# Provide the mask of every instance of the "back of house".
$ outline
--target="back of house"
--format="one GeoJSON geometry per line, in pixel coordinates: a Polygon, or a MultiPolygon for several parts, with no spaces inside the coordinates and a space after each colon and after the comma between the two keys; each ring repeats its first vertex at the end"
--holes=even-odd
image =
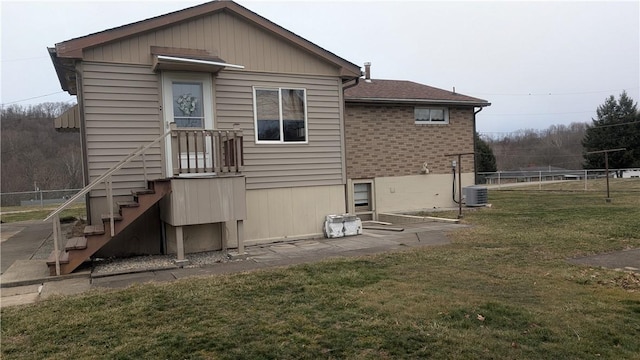
{"type": "MultiPolygon", "coordinates": [[[[443,99],[406,98],[393,105],[379,96],[357,95],[361,68],[231,1],[214,1],[172,13],[58,43],[49,52],[63,90],[77,96],[78,105],[55,121],[57,129],[81,131],[89,226],[85,242],[74,240],[48,263],[58,266],[62,255],[64,272],[70,271],[91,256],[176,253],[181,260],[185,253],[238,247],[285,240],[320,237],[325,216],[350,211],[375,219],[377,212],[448,205],[452,202],[433,199],[450,197],[448,162],[443,156],[451,150],[473,151],[474,107],[488,106],[487,101],[466,97],[443,99]],[[394,118],[407,113],[409,123],[395,129],[359,119],[368,113],[382,111],[394,118]],[[423,139],[413,127],[426,112],[433,111],[423,139]],[[426,189],[430,196],[420,198],[426,168],[438,187],[426,189]],[[437,145],[452,136],[459,147],[450,148],[437,145]],[[447,127],[436,125],[439,110],[446,119],[447,127]],[[362,207],[368,199],[379,204],[379,209],[362,207]],[[374,148],[360,146],[362,139],[374,148]]],[[[465,169],[472,168],[473,158],[464,158],[465,169]]],[[[468,170],[463,176],[467,184],[472,181],[468,170]]],[[[382,89],[394,98],[393,91],[382,89]]]]}
{"type": "MultiPolygon", "coordinates": [[[[179,226],[188,252],[220,247],[220,238],[237,230],[219,217],[183,213],[221,211],[209,202],[246,202],[244,236],[248,244],[321,235],[322,218],[327,214],[344,212],[345,161],[344,157],[342,84],[360,76],[360,68],[231,1],[215,1],[169,14],[59,43],[50,52],[63,89],[78,97],[79,122],[60,122],[59,127],[78,127],[82,137],[86,177],[90,183],[141,146],[152,144],[144,156],[130,162],[111,177],[114,201],[128,201],[132,190],[146,189],[148,179],[172,178],[172,194],[147,212],[124,234],[101,250],[104,255],[163,252],[170,248],[179,226]],[[242,131],[241,167],[233,174],[242,178],[242,193],[239,199],[224,199],[229,196],[199,192],[225,176],[220,171],[196,169],[198,160],[203,168],[216,156],[216,135],[175,139],[177,133],[202,130],[233,131],[242,131]],[[157,142],[170,129],[172,123],[174,133],[157,142]],[[194,147],[191,155],[187,153],[189,146],[194,147]]],[[[99,186],[89,193],[90,223],[97,224],[112,205],[106,201],[107,190],[99,186]]]]}

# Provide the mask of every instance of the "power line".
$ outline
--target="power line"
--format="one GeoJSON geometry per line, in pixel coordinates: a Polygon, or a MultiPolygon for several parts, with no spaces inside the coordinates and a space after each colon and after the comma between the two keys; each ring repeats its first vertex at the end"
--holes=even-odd
{"type": "Polygon", "coordinates": [[[39,56],[37,57],[18,58],[10,59],[4,59],[0,60],[0,62],[8,62],[23,61],[34,60],[43,59],[47,59],[50,57],[46,56],[39,56]]]}
{"type": "Polygon", "coordinates": [[[601,93],[608,93],[620,91],[624,91],[628,88],[637,89],[637,85],[621,89],[605,90],[587,91],[565,92],[553,92],[535,93],[531,92],[527,93],[491,93],[473,92],[474,94],[479,95],[505,96],[553,96],[576,95],[594,94],[601,93]]]}
{"type": "Polygon", "coordinates": [[[596,111],[594,110],[592,111],[580,111],[568,112],[546,113],[513,113],[493,114],[489,113],[484,116],[485,117],[498,116],[527,116],[548,115],[557,115],[570,114],[589,113],[593,113],[596,111]]]}
{"type": "Polygon", "coordinates": [[[616,124],[611,124],[588,127],[592,129],[597,128],[602,128],[620,126],[625,125],[636,124],[640,124],[640,122],[636,121],[631,121],[633,122],[628,122],[616,124]]]}
{"type": "Polygon", "coordinates": [[[2,103],[2,107],[3,106],[9,105],[17,103],[34,99],[41,98],[58,94],[63,93],[65,92],[63,91],[60,91],[52,93],[43,95],[42,95],[24,99],[14,101],[5,103],[2,103]]]}

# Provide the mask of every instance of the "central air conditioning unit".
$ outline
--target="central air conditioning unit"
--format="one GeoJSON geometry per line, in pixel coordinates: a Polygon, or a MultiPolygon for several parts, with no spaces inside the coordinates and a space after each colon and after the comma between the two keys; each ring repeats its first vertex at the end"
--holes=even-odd
{"type": "Polygon", "coordinates": [[[464,188],[463,188],[465,199],[466,199],[465,204],[470,207],[484,206],[488,204],[488,191],[486,187],[482,186],[469,186],[464,188]]]}

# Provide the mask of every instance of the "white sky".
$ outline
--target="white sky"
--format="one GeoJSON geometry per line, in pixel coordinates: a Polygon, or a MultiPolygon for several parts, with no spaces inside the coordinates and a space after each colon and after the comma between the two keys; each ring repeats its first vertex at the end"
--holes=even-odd
{"type": "MultiPolygon", "coordinates": [[[[445,89],[455,87],[457,92],[488,100],[493,104],[478,114],[478,132],[494,135],[522,129],[544,129],[551,125],[590,121],[597,107],[610,95],[618,96],[624,89],[636,101],[640,99],[640,1],[577,2],[573,1],[475,1],[465,2],[403,1],[383,2],[361,1],[239,1],[238,3],[316,44],[356,64],[372,61],[372,78],[409,80],[445,89]]],[[[80,2],[26,1],[15,2],[1,0],[1,103],[26,105],[49,101],[76,101],[74,97],[62,92],[46,48],[66,40],[200,4],[205,1],[84,1],[80,2]]]]}

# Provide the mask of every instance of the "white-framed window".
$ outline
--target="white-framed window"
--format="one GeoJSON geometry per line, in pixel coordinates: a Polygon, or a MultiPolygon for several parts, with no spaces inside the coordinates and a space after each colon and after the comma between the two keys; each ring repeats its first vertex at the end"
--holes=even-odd
{"type": "Polygon", "coordinates": [[[444,107],[415,107],[414,110],[415,124],[449,124],[449,113],[448,108],[444,107]]]}
{"type": "Polygon", "coordinates": [[[272,88],[254,87],[253,91],[254,95],[254,101],[255,137],[256,143],[306,143],[308,139],[306,88],[272,88]]]}
{"type": "Polygon", "coordinates": [[[349,210],[357,215],[363,220],[374,220],[375,216],[374,182],[374,179],[359,179],[357,180],[351,180],[351,185],[350,185],[352,193],[350,198],[351,204],[348,206],[349,210]]]}
{"type": "Polygon", "coordinates": [[[371,183],[354,183],[354,204],[356,209],[360,209],[371,210],[371,183]]]}

